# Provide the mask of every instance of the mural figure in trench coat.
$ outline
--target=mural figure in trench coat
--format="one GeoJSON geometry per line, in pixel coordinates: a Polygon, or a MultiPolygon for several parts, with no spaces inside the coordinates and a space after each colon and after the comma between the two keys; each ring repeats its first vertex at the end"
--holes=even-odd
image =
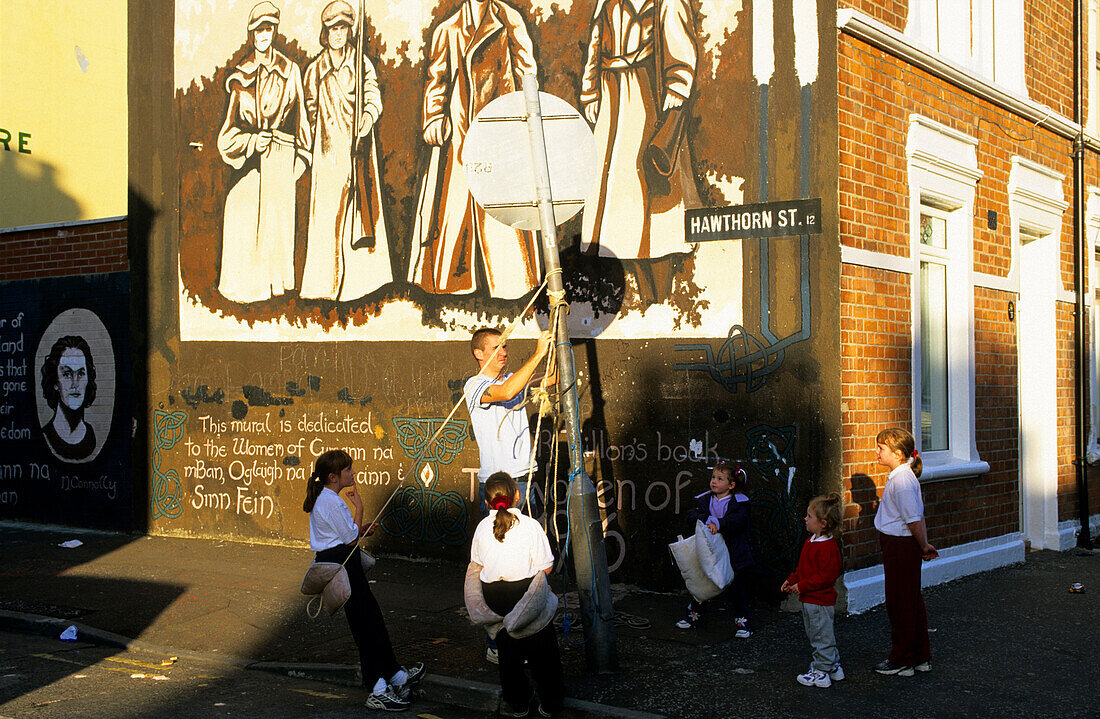
{"type": "Polygon", "coordinates": [[[582,224],[581,251],[626,259],[656,258],[692,250],[684,240],[684,200],[695,207],[700,204],[692,173],[689,150],[682,133],[683,105],[691,96],[697,58],[695,29],[690,4],[685,0],[597,0],[582,80],[580,101],[586,119],[592,124],[604,169],[585,204],[582,224]]]}
{"type": "Polygon", "coordinates": [[[523,18],[517,10],[500,0],[464,0],[459,10],[441,22],[432,33],[423,111],[423,138],[431,147],[430,161],[422,179],[413,236],[409,281],[432,293],[449,294],[473,292],[477,287],[475,263],[482,262],[490,295],[510,299],[519,297],[538,285],[540,276],[538,247],[532,233],[518,231],[487,216],[471,197],[462,167],[463,142],[469,126],[479,111],[494,98],[521,89],[523,76],[536,71],[533,46],[523,18]]]}
{"type": "Polygon", "coordinates": [[[63,336],[55,342],[41,369],[41,387],[48,406],[55,411],[52,419],[42,427],[44,436],[54,454],[62,460],[78,461],[88,458],[96,449],[96,437],[92,427],[84,419],[85,408],[94,402],[97,390],[96,372],[91,350],[86,340],[79,336],[63,336]]]}
{"type": "Polygon", "coordinates": [[[240,173],[226,197],[218,290],[226,299],[241,303],[259,302],[284,293],[295,287],[294,264],[295,184],[310,160],[311,139],[306,119],[300,68],[273,46],[281,12],[272,3],[264,1],[252,7],[247,27],[253,52],[230,73],[225,85],[230,98],[225,121],[217,140],[222,160],[240,173]]]}
{"type": "Polygon", "coordinates": [[[389,247],[383,215],[374,127],[383,109],[375,66],[363,55],[356,65],[361,52],[356,46],[356,19],[352,7],[343,0],[334,0],[322,10],[320,40],[322,51],[306,70],[304,86],[305,106],[313,136],[313,149],[308,235],[305,263],[300,292],[301,297],[347,301],[357,299],[392,281],[389,247]],[[357,77],[361,83],[356,92],[357,77]]]}

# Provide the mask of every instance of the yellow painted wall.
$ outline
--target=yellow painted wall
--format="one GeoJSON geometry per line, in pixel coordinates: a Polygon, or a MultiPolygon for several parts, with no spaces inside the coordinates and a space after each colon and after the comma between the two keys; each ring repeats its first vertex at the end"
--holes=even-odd
{"type": "Polygon", "coordinates": [[[0,229],[126,215],[127,195],[127,13],[125,0],[102,0],[79,2],[72,0],[4,0],[0,5],[0,229]]]}

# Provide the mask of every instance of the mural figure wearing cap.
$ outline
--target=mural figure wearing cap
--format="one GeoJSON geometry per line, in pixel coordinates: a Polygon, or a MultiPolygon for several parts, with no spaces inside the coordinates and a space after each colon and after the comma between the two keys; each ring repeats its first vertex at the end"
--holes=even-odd
{"type": "Polygon", "coordinates": [[[518,298],[539,284],[539,252],[532,233],[518,231],[491,218],[472,199],[462,166],[464,136],[477,113],[494,98],[521,89],[523,75],[537,71],[532,42],[521,13],[500,0],[464,0],[460,8],[436,27],[432,34],[423,109],[423,138],[431,148],[430,162],[423,176],[414,229],[409,281],[433,293],[468,293],[477,289],[476,265],[480,260],[490,295],[503,298],[518,298]]]}
{"type": "Polygon", "coordinates": [[[375,68],[355,40],[362,35],[352,8],[345,0],[334,0],[321,12],[320,53],[305,71],[305,106],[314,139],[306,258],[300,293],[302,297],[347,301],[357,299],[392,281],[389,247],[383,213],[374,127],[382,111],[382,101],[375,68]]]}
{"type": "Polygon", "coordinates": [[[300,68],[273,46],[279,22],[279,9],[266,0],[252,7],[247,27],[253,52],[230,72],[225,86],[230,98],[225,121],[217,139],[220,157],[237,172],[236,180],[226,197],[218,291],[229,300],[242,303],[261,301],[294,289],[294,236],[295,184],[310,160],[311,136],[306,122],[300,68]]]}
{"type": "Polygon", "coordinates": [[[697,56],[692,9],[687,0],[597,0],[581,84],[580,102],[585,116],[593,126],[604,169],[584,208],[581,242],[582,251],[625,259],[656,258],[692,249],[684,240],[684,202],[699,206],[687,144],[683,138],[683,104],[691,97],[697,56]]]}

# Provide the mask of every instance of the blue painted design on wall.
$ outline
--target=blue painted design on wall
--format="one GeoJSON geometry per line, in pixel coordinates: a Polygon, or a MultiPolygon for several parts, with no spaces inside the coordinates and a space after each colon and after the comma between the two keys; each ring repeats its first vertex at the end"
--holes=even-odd
{"type": "Polygon", "coordinates": [[[797,431],[795,426],[775,427],[760,425],[747,431],[749,463],[763,480],[755,490],[750,492],[753,513],[750,529],[752,544],[761,568],[767,573],[775,576],[784,575],[792,569],[800,548],[804,531],[801,514],[795,505],[798,498],[794,480],[796,467],[792,464],[797,431]]]}
{"type": "Polygon", "coordinates": [[[182,511],[180,498],[182,489],[178,474],[175,469],[170,469],[166,472],[161,471],[161,452],[173,448],[183,436],[183,426],[187,419],[187,414],[182,411],[167,412],[156,408],[154,412],[154,446],[152,458],[153,480],[150,502],[153,520],[162,517],[173,519],[179,516],[182,511]]]}
{"type": "Polygon", "coordinates": [[[440,543],[451,546],[465,544],[467,537],[467,506],[463,496],[454,491],[440,492],[433,488],[439,474],[439,465],[449,465],[461,452],[468,434],[468,421],[439,418],[418,418],[402,417],[393,419],[398,443],[408,457],[415,460],[411,473],[416,483],[397,488],[380,523],[381,528],[388,534],[425,542],[440,543]],[[431,440],[442,425],[444,430],[431,440]]]}

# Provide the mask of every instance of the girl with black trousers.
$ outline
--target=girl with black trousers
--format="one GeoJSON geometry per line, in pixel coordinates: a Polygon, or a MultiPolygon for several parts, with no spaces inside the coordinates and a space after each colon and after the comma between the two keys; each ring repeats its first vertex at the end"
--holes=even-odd
{"type": "Polygon", "coordinates": [[[516,509],[521,499],[515,480],[502,471],[487,478],[483,491],[491,512],[476,528],[471,547],[471,567],[467,577],[480,566],[479,579],[473,586],[480,589],[484,602],[495,615],[493,625],[502,620],[512,627],[511,631],[500,626],[495,636],[499,655],[498,668],[503,697],[516,717],[536,715],[549,717],[562,708],[564,697],[564,683],[559,651],[551,620],[557,603],[545,580],[554,562],[544,529],[537,521],[516,509]],[[537,701],[524,672],[525,660],[530,667],[537,689],[537,701]],[[516,621],[521,615],[532,619],[516,621]]]}
{"type": "Polygon", "coordinates": [[[409,707],[409,689],[423,677],[425,670],[422,662],[407,670],[397,663],[379,605],[373,596],[362,567],[358,546],[359,538],[373,534],[375,524],[363,525],[363,503],[357,493],[351,458],[344,450],[329,450],[317,458],[314,471],[308,481],[303,510],[309,513],[310,544],[318,562],[344,563],[352,593],[343,607],[359,653],[363,683],[371,692],[366,703],[367,708],[389,711],[403,711],[409,707]],[[341,495],[346,496],[354,510],[354,514],[341,495]]]}

